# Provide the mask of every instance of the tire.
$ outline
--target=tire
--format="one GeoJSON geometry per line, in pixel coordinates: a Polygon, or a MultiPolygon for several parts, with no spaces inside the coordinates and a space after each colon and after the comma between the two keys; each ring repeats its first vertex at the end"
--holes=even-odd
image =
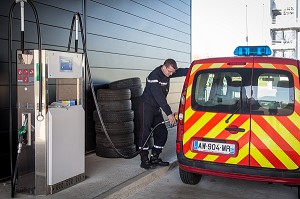
{"type": "Polygon", "coordinates": [[[131,98],[132,110],[137,110],[138,112],[140,103],[140,97],[134,97],[136,98],[131,98]]]}
{"type": "Polygon", "coordinates": [[[109,84],[109,88],[112,89],[119,89],[128,88],[141,87],[142,85],[141,81],[139,77],[136,77],[132,78],[124,79],[112,82],[109,84]]]}
{"type": "Polygon", "coordinates": [[[179,168],[180,177],[183,183],[188,184],[195,185],[199,183],[201,179],[202,176],[198,174],[196,174],[182,170],[183,169],[179,168]]]}
{"type": "Polygon", "coordinates": [[[116,111],[131,110],[132,107],[131,100],[120,100],[116,101],[98,101],[98,104],[101,111],[116,111]]]}
{"type": "MultiPolygon", "coordinates": [[[[130,133],[134,131],[134,122],[132,121],[128,121],[130,122],[111,123],[106,123],[104,124],[107,131],[109,135],[113,136],[116,135],[126,134],[130,133]]],[[[96,132],[97,133],[101,134],[104,133],[104,130],[101,123],[100,122],[96,122],[95,124],[95,128],[96,132]]]]}
{"type": "MultiPolygon", "coordinates": [[[[134,112],[131,110],[124,110],[126,111],[110,112],[101,112],[101,116],[103,120],[104,123],[113,123],[126,122],[133,121],[134,117],[134,112]]],[[[93,120],[96,122],[100,122],[100,120],[98,116],[97,110],[96,109],[93,113],[93,120]]]]}
{"type": "MultiPolygon", "coordinates": [[[[110,138],[115,147],[126,147],[131,146],[134,142],[134,134],[132,133],[128,134],[126,134],[120,135],[110,136],[110,138]]],[[[110,143],[104,133],[102,134],[97,134],[96,137],[96,142],[97,146],[101,147],[110,148],[112,147],[110,143]]]]}
{"type": "Polygon", "coordinates": [[[133,88],[129,88],[131,92],[131,98],[135,98],[141,96],[143,92],[143,88],[141,87],[131,87],[133,88]]]}
{"type": "Polygon", "coordinates": [[[130,89],[121,89],[117,90],[107,89],[98,89],[97,92],[97,97],[98,101],[108,101],[127,100],[131,99],[131,93],[130,89]]]}
{"type": "MultiPolygon", "coordinates": [[[[101,157],[110,158],[123,158],[112,148],[105,148],[97,146],[96,149],[96,155],[101,157]]],[[[121,148],[117,148],[120,153],[126,156],[129,156],[136,152],[136,147],[133,143],[133,145],[126,147],[121,148]]]]}

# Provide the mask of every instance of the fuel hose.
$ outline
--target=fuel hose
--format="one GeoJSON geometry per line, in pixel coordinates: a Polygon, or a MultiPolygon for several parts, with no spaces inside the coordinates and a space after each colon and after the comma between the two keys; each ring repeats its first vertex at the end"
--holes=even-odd
{"type": "Polygon", "coordinates": [[[12,56],[12,26],[13,12],[15,7],[17,3],[20,3],[21,9],[21,49],[24,54],[24,2],[27,2],[31,7],[33,11],[35,17],[37,30],[38,44],[38,49],[39,59],[38,63],[39,71],[39,97],[38,112],[37,121],[41,121],[45,118],[42,114],[42,78],[42,71],[41,62],[42,58],[41,47],[42,46],[41,41],[40,27],[39,18],[35,7],[31,0],[15,0],[12,4],[9,13],[8,44],[8,50],[9,84],[9,129],[10,151],[10,159],[11,181],[11,197],[14,198],[15,192],[15,182],[14,178],[18,178],[13,175],[17,174],[19,159],[19,153],[17,156],[16,162],[14,168],[13,159],[13,151],[12,147],[13,143],[13,127],[12,118],[13,120],[12,111],[12,56]]]}
{"type": "MultiPolygon", "coordinates": [[[[110,137],[105,126],[97,100],[97,98],[95,92],[94,83],[92,79],[88,58],[86,46],[86,40],[84,34],[83,26],[81,17],[80,13],[76,12],[78,13],[74,13],[71,26],[69,40],[68,47],[68,51],[70,51],[71,41],[73,30],[75,20],[79,20],[80,29],[81,33],[81,37],[83,46],[83,52],[85,56],[85,62],[87,67],[88,80],[90,84],[93,98],[96,108],[98,116],[100,120],[100,122],[103,128],[104,133],[111,146],[115,151],[118,155],[125,159],[131,159],[137,156],[146,145],[151,137],[154,131],[159,125],[164,125],[162,124],[168,123],[168,121],[164,121],[160,123],[153,127],[150,133],[142,147],[138,150],[132,154],[128,155],[125,155],[120,152],[115,146],[110,137]]],[[[75,50],[77,50],[77,46],[75,43],[75,50]]]]}

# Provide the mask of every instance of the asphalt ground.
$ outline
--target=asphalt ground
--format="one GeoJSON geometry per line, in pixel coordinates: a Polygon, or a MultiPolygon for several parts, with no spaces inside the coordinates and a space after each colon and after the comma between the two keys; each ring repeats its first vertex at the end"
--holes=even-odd
{"type": "Polygon", "coordinates": [[[238,179],[233,179],[207,175],[203,175],[200,182],[195,185],[184,184],[180,178],[178,166],[175,167],[175,168],[167,172],[167,174],[163,176],[129,197],[126,199],[139,199],[152,198],[163,199],[161,198],[174,199],[298,199],[297,194],[297,187],[280,184],[262,182],[250,181],[238,179]]]}

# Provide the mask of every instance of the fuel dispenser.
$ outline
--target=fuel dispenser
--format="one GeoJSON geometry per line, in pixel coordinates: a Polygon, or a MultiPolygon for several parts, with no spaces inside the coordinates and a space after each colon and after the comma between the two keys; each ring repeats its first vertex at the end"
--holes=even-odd
{"type": "Polygon", "coordinates": [[[26,50],[25,52],[17,51],[17,104],[18,124],[19,134],[23,134],[22,147],[22,151],[20,154],[18,166],[18,176],[16,192],[25,192],[37,195],[43,195],[52,194],[85,180],[85,134],[84,88],[85,82],[85,63],[84,55],[79,53],[64,52],[45,50],[41,50],[41,59],[39,59],[39,50],[26,50]],[[42,102],[42,112],[39,111],[40,102],[42,102]],[[42,73],[39,70],[41,67],[42,73]]]}
{"type": "MultiPolygon", "coordinates": [[[[18,148],[16,162],[13,169],[13,151],[11,147],[11,172],[13,176],[11,180],[12,184],[12,199],[14,196],[15,192],[24,192],[36,195],[44,195],[53,194],[80,182],[85,179],[85,110],[84,98],[86,88],[85,71],[87,71],[87,76],[90,83],[92,94],[100,121],[104,128],[105,134],[109,142],[116,152],[124,158],[129,159],[138,155],[140,151],[134,153],[127,156],[122,154],[116,149],[109,136],[104,125],[98,104],[92,79],[87,54],[86,45],[81,17],[79,13],[74,14],[71,27],[68,47],[69,52],[74,23],[76,21],[75,53],[49,50],[42,50],[41,45],[41,39],[38,15],[32,0],[15,0],[12,5],[9,14],[9,41],[8,50],[9,64],[9,88],[10,108],[9,112],[10,122],[10,144],[12,145],[13,124],[12,123],[12,54],[12,25],[13,11],[17,3],[20,3],[21,11],[21,50],[17,52],[16,68],[17,92],[17,104],[18,148]],[[38,45],[38,49],[34,50],[24,50],[24,2],[29,3],[34,13],[37,25],[38,45]],[[83,53],[77,53],[78,47],[78,22],[80,26],[83,48],[83,53]]],[[[144,145],[144,147],[157,126],[167,123],[169,121],[164,121],[153,128],[144,145]]]]}

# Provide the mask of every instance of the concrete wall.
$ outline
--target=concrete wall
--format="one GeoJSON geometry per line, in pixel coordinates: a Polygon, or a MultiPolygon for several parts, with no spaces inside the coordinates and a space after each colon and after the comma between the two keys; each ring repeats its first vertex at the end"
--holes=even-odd
{"type": "MultiPolygon", "coordinates": [[[[33,2],[37,9],[41,26],[42,42],[42,48],[47,49],[67,51],[67,47],[72,17],[74,12],[81,12],[85,28],[89,60],[93,81],[97,87],[104,87],[109,83],[116,80],[134,77],[140,77],[144,85],[146,77],[152,69],[162,64],[165,59],[170,58],[175,59],[180,67],[189,67],[191,56],[191,45],[190,41],[191,35],[190,14],[191,4],[190,0],[73,0],[35,0],[33,2]]],[[[5,169],[0,170],[0,180],[10,176],[9,159],[9,96],[8,59],[8,17],[10,8],[13,1],[1,1],[0,6],[0,44],[1,48],[0,55],[0,155],[1,166],[5,169]]],[[[37,38],[34,14],[26,2],[25,7],[25,48],[30,49],[37,48],[37,38]]],[[[86,151],[92,151],[95,146],[95,134],[91,114],[93,110],[93,103],[88,88],[87,108],[86,151]]],[[[15,68],[15,50],[20,48],[20,9],[18,4],[14,10],[13,31],[13,68],[15,68]]],[[[172,80],[170,93],[168,99],[174,111],[177,111],[179,98],[182,87],[183,77],[172,80]]],[[[16,82],[15,75],[13,75],[13,89],[15,90],[16,82]]],[[[14,121],[14,136],[15,142],[17,128],[14,121]]],[[[15,104],[16,92],[13,92],[13,107],[15,104]]],[[[16,142],[12,145],[15,156],[16,142]]],[[[82,52],[82,45],[80,41],[79,47],[82,52]]],[[[13,110],[14,116],[16,112],[15,106],[13,110]]],[[[71,46],[74,47],[74,39],[71,46]]]]}

